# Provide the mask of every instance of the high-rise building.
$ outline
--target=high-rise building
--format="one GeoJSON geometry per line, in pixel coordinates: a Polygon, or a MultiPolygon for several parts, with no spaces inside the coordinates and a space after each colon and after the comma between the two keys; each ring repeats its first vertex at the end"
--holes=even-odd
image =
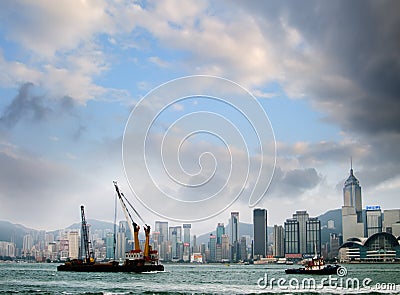
{"type": "Polygon", "coordinates": [[[321,224],[319,219],[317,218],[309,218],[306,222],[306,252],[302,252],[304,253],[311,254],[321,254],[321,224]]]}
{"type": "Polygon", "coordinates": [[[376,233],[382,232],[382,214],[380,206],[368,206],[367,205],[366,210],[365,235],[367,238],[371,236],[376,233]]]}
{"type": "Polygon", "coordinates": [[[284,257],[285,252],[284,251],[284,230],[283,226],[279,225],[274,225],[273,234],[273,256],[278,257],[284,257]]]}
{"type": "Polygon", "coordinates": [[[31,234],[26,234],[28,235],[24,235],[23,240],[23,244],[22,253],[24,257],[29,256],[30,256],[30,252],[33,246],[33,238],[31,234]]]}
{"type": "Polygon", "coordinates": [[[190,236],[191,224],[183,224],[184,236],[183,242],[186,243],[190,244],[190,236]]]}
{"type": "Polygon", "coordinates": [[[119,228],[117,233],[116,248],[116,259],[124,259],[125,257],[126,248],[127,244],[127,240],[126,233],[128,226],[126,221],[120,221],[119,224],[119,228]]]}
{"type": "Polygon", "coordinates": [[[68,247],[69,253],[68,255],[70,259],[78,259],[79,255],[79,235],[78,231],[72,231],[68,233],[69,249],[68,247]]]}
{"type": "Polygon", "coordinates": [[[159,232],[160,234],[159,240],[159,244],[160,244],[165,241],[165,242],[168,241],[169,236],[168,235],[168,222],[158,221],[156,221],[154,231],[159,232]]]}
{"type": "Polygon", "coordinates": [[[242,261],[246,261],[248,260],[247,257],[248,257],[247,252],[247,246],[246,237],[242,236],[240,242],[240,256],[242,261]]]}
{"type": "Polygon", "coordinates": [[[285,236],[285,243],[284,241],[285,247],[285,255],[292,254],[300,254],[299,230],[299,223],[297,220],[293,219],[287,219],[284,224],[285,236]]]}
{"type": "Polygon", "coordinates": [[[216,236],[211,234],[210,233],[209,242],[209,247],[210,255],[209,259],[211,262],[215,262],[217,257],[216,256],[216,244],[217,246],[216,240],[216,236]]]}
{"type": "Polygon", "coordinates": [[[340,242],[340,238],[337,234],[333,233],[330,234],[329,251],[329,256],[328,254],[329,259],[333,259],[338,257],[339,253],[340,242]]]}
{"type": "Polygon", "coordinates": [[[180,226],[172,226],[174,227],[169,227],[169,239],[172,240],[172,233],[175,232],[176,232],[176,236],[177,242],[182,242],[182,227],[180,226]]]}
{"type": "Polygon", "coordinates": [[[308,213],[305,211],[296,211],[296,212],[291,219],[287,219],[285,223],[285,256],[291,258],[299,258],[306,253],[310,255],[315,254],[315,247],[317,251],[317,255],[321,253],[321,226],[320,221],[316,218],[310,218],[308,213]]]}
{"type": "Polygon", "coordinates": [[[231,257],[231,261],[237,261],[240,259],[239,246],[239,212],[231,212],[230,227],[230,235],[231,257]]]}
{"type": "Polygon", "coordinates": [[[170,228],[170,235],[171,247],[171,251],[172,259],[178,259],[178,241],[176,228],[172,228],[172,233],[171,230],[171,226],[170,228]]]}
{"type": "Polygon", "coordinates": [[[299,223],[299,252],[302,253],[308,253],[307,248],[306,237],[306,230],[307,222],[309,218],[309,214],[305,211],[296,211],[295,215],[294,213],[293,215],[293,219],[297,220],[299,223]]]}
{"type": "Polygon", "coordinates": [[[112,233],[107,233],[106,236],[106,259],[114,259],[114,234],[112,233]]]}
{"type": "Polygon", "coordinates": [[[400,209],[390,209],[388,210],[384,210],[384,224],[383,222],[385,232],[390,233],[399,238],[400,234],[400,209]]]}
{"type": "Polygon", "coordinates": [[[222,235],[225,234],[225,230],[224,223],[218,223],[216,231],[217,240],[217,244],[222,244],[222,235]]]}
{"type": "Polygon", "coordinates": [[[230,259],[230,251],[229,236],[227,234],[223,234],[221,237],[221,242],[222,256],[222,260],[225,261],[229,261],[230,259]]]}
{"type": "Polygon", "coordinates": [[[266,257],[267,253],[267,210],[265,209],[254,209],[253,212],[253,217],[254,239],[254,256],[266,257]]]}
{"type": "Polygon", "coordinates": [[[344,184],[343,191],[342,221],[343,231],[343,238],[345,242],[348,238],[357,237],[361,238],[364,237],[364,228],[362,212],[362,205],[361,188],[358,180],[354,175],[353,170],[351,164],[350,174],[344,184]]]}

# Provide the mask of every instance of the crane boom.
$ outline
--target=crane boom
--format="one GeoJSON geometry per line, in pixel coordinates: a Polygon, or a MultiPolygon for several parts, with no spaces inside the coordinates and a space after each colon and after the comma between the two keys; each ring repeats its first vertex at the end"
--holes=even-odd
{"type": "Polygon", "coordinates": [[[119,199],[124,213],[126,219],[128,223],[128,225],[132,233],[134,234],[135,250],[140,250],[139,238],[138,237],[140,227],[135,222],[127,208],[127,207],[123,199],[123,195],[120,191],[119,189],[116,181],[113,181],[119,199]]]}
{"type": "Polygon", "coordinates": [[[84,207],[85,206],[81,205],[81,213],[82,231],[83,240],[85,255],[85,262],[87,263],[91,262],[92,254],[90,250],[89,232],[87,224],[85,217],[84,207]]]}

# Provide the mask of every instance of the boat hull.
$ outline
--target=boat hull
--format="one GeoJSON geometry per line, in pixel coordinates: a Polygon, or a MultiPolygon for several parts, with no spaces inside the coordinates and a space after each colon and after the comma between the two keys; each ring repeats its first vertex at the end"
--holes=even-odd
{"type": "Polygon", "coordinates": [[[285,272],[287,274],[302,274],[321,275],[332,275],[337,274],[337,270],[338,270],[340,266],[336,265],[335,266],[329,265],[323,268],[319,269],[312,269],[300,268],[286,269],[285,272]]]}
{"type": "Polygon", "coordinates": [[[131,272],[138,273],[158,271],[164,271],[164,266],[160,264],[144,264],[140,265],[134,264],[126,264],[120,265],[116,263],[99,263],[87,264],[81,263],[83,264],[63,264],[58,266],[57,269],[59,271],[83,272],[131,272]]]}

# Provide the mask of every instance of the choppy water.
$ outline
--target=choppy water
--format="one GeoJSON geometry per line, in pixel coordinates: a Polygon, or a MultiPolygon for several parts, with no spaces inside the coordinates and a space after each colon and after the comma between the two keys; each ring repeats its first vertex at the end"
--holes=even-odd
{"type": "Polygon", "coordinates": [[[330,284],[327,276],[315,276],[285,275],[284,270],[288,266],[272,265],[192,265],[166,264],[164,272],[140,274],[122,273],[87,273],[57,272],[55,264],[0,263],[0,294],[144,294],[273,294],[277,293],[290,294],[301,292],[303,294],[332,294],[355,293],[378,294],[383,293],[400,294],[400,265],[386,265],[382,264],[370,265],[345,265],[348,271],[347,276],[343,277],[341,282],[339,276],[333,276],[330,284]],[[316,287],[305,282],[304,289],[302,283],[303,278],[316,280],[316,287]],[[360,282],[360,288],[350,289],[357,286],[350,282],[346,285],[347,278],[360,282]],[[364,279],[370,279],[366,287],[361,287],[364,279]],[[277,283],[278,279],[281,279],[279,287],[277,283]]]}

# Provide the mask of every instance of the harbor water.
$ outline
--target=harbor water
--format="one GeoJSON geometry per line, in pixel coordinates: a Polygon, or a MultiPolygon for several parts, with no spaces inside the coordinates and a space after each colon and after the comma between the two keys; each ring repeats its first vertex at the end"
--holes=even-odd
{"type": "Polygon", "coordinates": [[[346,268],[346,272],[343,276],[293,275],[286,275],[284,269],[297,266],[273,265],[207,264],[203,265],[185,264],[165,264],[165,272],[136,274],[132,273],[86,273],[60,272],[56,270],[58,264],[18,263],[0,263],[0,294],[277,294],[293,294],[297,293],[306,294],[339,294],[348,293],[359,294],[400,294],[400,264],[372,264],[342,265],[346,268]]]}

